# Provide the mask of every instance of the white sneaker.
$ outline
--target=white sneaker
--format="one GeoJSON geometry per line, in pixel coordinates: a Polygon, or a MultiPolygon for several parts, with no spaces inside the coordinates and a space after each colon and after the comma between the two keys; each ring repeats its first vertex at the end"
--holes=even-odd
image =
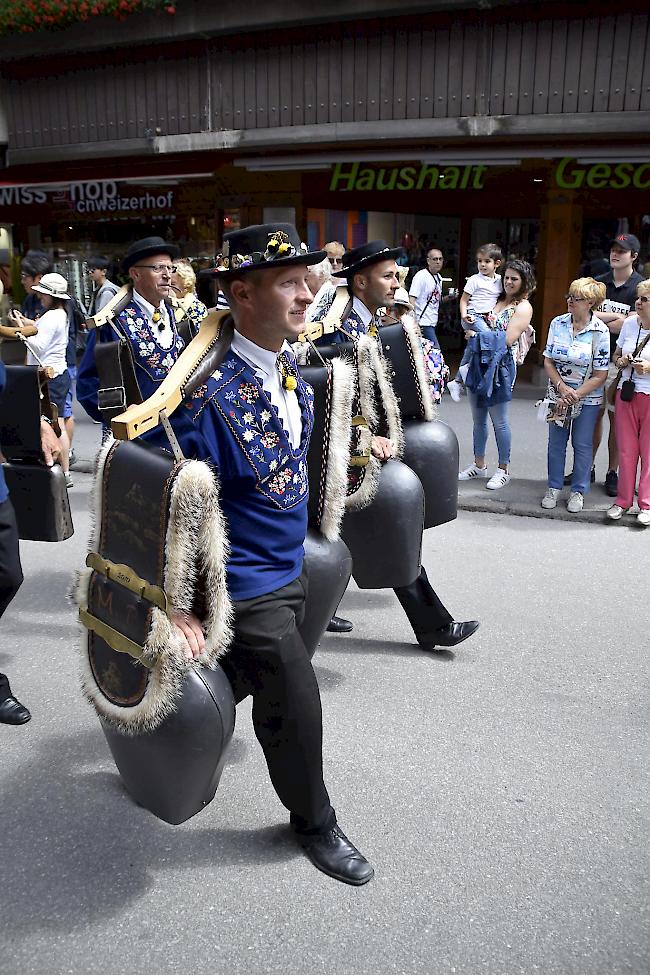
{"type": "Polygon", "coordinates": [[[582,494],[578,492],[572,492],[567,503],[567,510],[571,513],[579,513],[583,508],[584,502],[584,498],[582,494]]]}
{"type": "Polygon", "coordinates": [[[620,520],[622,516],[628,509],[621,507],[620,505],[614,504],[607,510],[606,515],[607,518],[613,520],[620,520]]]}
{"type": "Polygon", "coordinates": [[[643,509],[639,511],[636,519],[638,524],[642,525],[644,527],[650,526],[650,509],[643,509]]]}
{"type": "Polygon", "coordinates": [[[511,475],[507,472],[500,468],[499,467],[488,481],[486,485],[486,489],[493,490],[497,490],[508,484],[511,479],[511,475]]]}
{"type": "Polygon", "coordinates": [[[451,397],[454,402],[459,402],[461,398],[463,391],[463,385],[456,380],[452,380],[447,386],[447,388],[451,397]]]}
{"type": "Polygon", "coordinates": [[[458,480],[463,481],[478,478],[488,478],[488,473],[487,466],[480,468],[474,462],[458,474],[458,480]]]}
{"type": "Polygon", "coordinates": [[[556,507],[558,497],[561,489],[549,487],[541,502],[541,506],[546,509],[552,509],[556,507]]]}

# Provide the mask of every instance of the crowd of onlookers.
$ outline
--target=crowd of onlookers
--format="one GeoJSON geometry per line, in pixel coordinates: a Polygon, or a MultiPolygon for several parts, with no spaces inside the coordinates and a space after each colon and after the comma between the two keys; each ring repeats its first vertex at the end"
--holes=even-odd
{"type": "MultiPolygon", "coordinates": [[[[602,440],[607,415],[608,465],[604,481],[605,492],[614,500],[606,516],[617,521],[633,506],[635,491],[638,495],[637,524],[650,526],[650,285],[636,269],[641,245],[633,234],[620,234],[611,243],[608,262],[598,264],[596,277],[584,273],[568,284],[566,312],[552,319],[542,354],[548,387],[539,412],[548,425],[547,489],[540,503],[545,510],[555,508],[565,485],[569,486],[566,508],[572,513],[580,512],[595,476],[594,458],[602,440]],[[573,471],[564,475],[569,440],[573,449],[573,471]]],[[[458,372],[447,388],[456,403],[467,392],[473,419],[473,462],[458,473],[461,481],[485,479],[487,490],[498,490],[509,484],[512,440],[509,413],[517,372],[534,340],[532,296],[535,289],[535,274],[529,262],[517,258],[505,260],[500,246],[490,242],[477,248],[477,269],[457,291],[452,289],[444,296],[442,270],[446,260],[440,246],[427,246],[424,266],[414,273],[404,270],[405,288],[396,289],[393,307],[385,310],[393,320],[409,313],[428,335],[435,334],[444,304],[458,301],[461,322],[467,341],[458,372]],[[485,462],[489,420],[493,426],[498,454],[497,468],[491,472],[485,462]]],[[[316,296],[329,285],[331,274],[341,268],[345,247],[339,242],[326,243],[327,260],[310,269],[309,286],[316,296]]]]}

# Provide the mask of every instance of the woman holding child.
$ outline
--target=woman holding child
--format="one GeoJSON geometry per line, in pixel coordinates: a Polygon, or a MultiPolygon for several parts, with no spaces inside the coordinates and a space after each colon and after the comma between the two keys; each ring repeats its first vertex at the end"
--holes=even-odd
{"type": "MultiPolygon", "coordinates": [[[[528,299],[535,288],[535,276],[528,262],[515,259],[505,262],[502,279],[503,291],[490,311],[482,313],[483,321],[476,337],[471,340],[467,361],[466,383],[473,417],[473,440],[474,462],[458,474],[461,481],[482,478],[488,479],[486,487],[491,490],[502,488],[511,480],[509,469],[511,447],[511,434],[509,418],[510,405],[516,374],[516,354],[519,338],[531,325],[532,307],[528,299]],[[493,425],[498,451],[498,467],[490,478],[485,457],[488,434],[488,415],[493,425]],[[489,389],[484,384],[491,375],[493,381],[489,389]]],[[[491,258],[493,273],[501,261],[491,258]]],[[[481,274],[480,249],[477,255],[481,274]]],[[[476,320],[469,325],[475,328],[476,320]]]]}

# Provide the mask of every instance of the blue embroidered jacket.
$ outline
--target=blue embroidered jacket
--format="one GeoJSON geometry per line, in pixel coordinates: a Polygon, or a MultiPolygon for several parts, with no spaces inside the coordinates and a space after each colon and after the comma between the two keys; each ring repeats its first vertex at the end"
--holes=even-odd
{"type": "Polygon", "coordinates": [[[302,413],[302,436],[298,448],[294,449],[277,413],[251,367],[231,351],[219,368],[187,405],[194,421],[194,430],[180,438],[185,455],[211,462],[219,472],[222,509],[227,520],[230,548],[227,576],[229,592],[233,600],[245,600],[272,592],[296,579],[301,572],[304,553],[303,544],[307,526],[307,501],[308,497],[307,452],[313,424],[313,390],[299,375],[296,392],[302,413]]]}
{"type": "Polygon", "coordinates": [[[173,313],[170,309],[170,318],[173,335],[172,347],[164,350],[157,340],[157,331],[138,304],[132,299],[112,322],[90,332],[84,355],[79,367],[76,389],[77,400],[94,420],[102,420],[97,404],[99,383],[94,354],[96,342],[108,342],[117,340],[116,331],[128,341],[131,347],[137,379],[143,398],[147,399],[163,380],[184,348],[184,343],[177,331],[173,313]]]}

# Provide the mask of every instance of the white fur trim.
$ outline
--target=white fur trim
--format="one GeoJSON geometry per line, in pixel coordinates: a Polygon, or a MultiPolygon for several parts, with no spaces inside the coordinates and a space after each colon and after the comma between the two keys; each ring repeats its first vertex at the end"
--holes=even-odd
{"type": "Polygon", "coordinates": [[[410,316],[405,316],[402,320],[402,325],[407,341],[416,376],[424,420],[430,422],[437,418],[438,412],[433,400],[426,364],[422,347],[421,335],[418,327],[410,316]]]}
{"type": "Polygon", "coordinates": [[[393,443],[396,449],[395,457],[401,457],[404,447],[404,442],[401,417],[399,406],[390,378],[390,366],[385,357],[381,354],[377,340],[368,334],[359,339],[357,360],[359,376],[359,387],[362,413],[366,419],[373,434],[377,435],[379,425],[378,408],[382,409],[388,428],[388,437],[393,443]]]}
{"type": "MultiPolygon", "coordinates": [[[[169,520],[165,545],[165,566],[164,587],[172,607],[179,612],[190,612],[198,584],[208,593],[206,618],[203,622],[206,638],[206,650],[202,658],[191,664],[186,661],[179,638],[166,614],[154,606],[151,625],[144,647],[146,661],[152,664],[143,700],[133,707],[121,707],[108,700],[97,685],[89,660],[89,634],[83,629],[81,647],[82,687],[85,695],[101,717],[126,734],[136,734],[152,730],[174,711],[188,667],[214,666],[220,654],[226,650],[231,638],[231,607],[226,588],[226,563],[228,551],[225,529],[219,506],[218,484],[214,474],[205,463],[190,460],[179,469],[172,485],[169,520]]],[[[104,469],[108,455],[115,444],[111,437],[99,453],[91,501],[92,519],[89,546],[91,551],[97,551],[101,529],[104,469]]],[[[76,589],[76,604],[87,607],[92,570],[85,569],[80,573],[76,589]]]]}
{"type": "Polygon", "coordinates": [[[332,389],[329,421],[329,439],[325,478],[323,506],[320,528],[321,533],[331,542],[339,537],[342,519],[345,511],[348,480],[348,467],[350,455],[350,433],[354,388],[354,370],[352,364],[344,358],[339,357],[332,361],[332,389]]]}

